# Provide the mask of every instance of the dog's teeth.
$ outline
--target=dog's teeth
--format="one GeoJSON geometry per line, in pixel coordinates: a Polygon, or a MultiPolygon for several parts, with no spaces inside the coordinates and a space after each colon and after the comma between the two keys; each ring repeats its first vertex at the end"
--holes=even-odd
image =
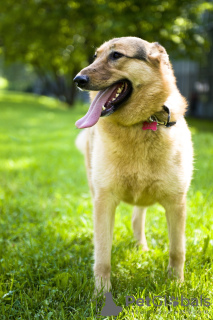
{"type": "Polygon", "coordinates": [[[120,94],[116,94],[116,99],[119,95],[120,94]]]}
{"type": "Polygon", "coordinates": [[[104,111],[106,109],[103,104],[102,109],[104,111]]]}
{"type": "Polygon", "coordinates": [[[116,99],[114,98],[111,100],[114,101],[116,99]]]}
{"type": "Polygon", "coordinates": [[[121,93],[122,89],[120,87],[117,91],[117,93],[121,93]]]}

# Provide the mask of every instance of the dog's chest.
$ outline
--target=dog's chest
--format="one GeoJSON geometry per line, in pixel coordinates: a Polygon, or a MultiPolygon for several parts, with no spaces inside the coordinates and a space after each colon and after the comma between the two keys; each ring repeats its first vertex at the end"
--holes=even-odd
{"type": "Polygon", "coordinates": [[[104,189],[109,189],[122,201],[137,205],[148,206],[158,201],[162,188],[164,176],[163,170],[165,169],[162,165],[163,152],[156,150],[148,144],[130,145],[130,144],[123,148],[99,149],[99,153],[96,164],[94,162],[94,169],[96,166],[96,181],[104,189]]]}
{"type": "Polygon", "coordinates": [[[118,187],[118,191],[121,197],[121,200],[129,203],[134,204],[145,206],[151,205],[157,201],[162,183],[162,178],[161,169],[158,165],[157,161],[154,162],[152,158],[151,159],[146,157],[145,154],[141,155],[135,154],[133,158],[126,159],[126,161],[123,160],[117,168],[116,173],[116,179],[118,187]]]}

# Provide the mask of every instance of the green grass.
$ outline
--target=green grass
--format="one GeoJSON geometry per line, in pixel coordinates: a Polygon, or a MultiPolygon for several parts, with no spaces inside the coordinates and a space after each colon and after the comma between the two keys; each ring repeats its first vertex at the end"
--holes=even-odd
{"type": "MultiPolygon", "coordinates": [[[[87,184],[83,158],[74,146],[74,140],[78,132],[74,125],[75,121],[85,113],[86,106],[77,105],[74,109],[68,110],[60,103],[51,99],[34,97],[30,95],[0,93],[0,273],[0,319],[96,319],[95,304],[90,302],[93,297],[94,286],[92,269],[93,259],[93,226],[91,198],[87,184]]],[[[213,319],[213,275],[212,271],[213,249],[213,122],[209,121],[189,119],[195,150],[195,168],[194,177],[188,196],[188,212],[186,233],[187,243],[187,250],[185,270],[185,280],[183,284],[167,279],[166,271],[168,260],[168,241],[166,221],[163,209],[157,205],[150,208],[147,215],[146,231],[150,252],[144,253],[136,247],[131,228],[131,206],[123,204],[117,209],[112,255],[112,281],[114,302],[123,307],[123,311],[116,319],[213,319]],[[154,307],[133,305],[126,307],[125,298],[129,294],[136,298],[157,295],[193,298],[204,297],[210,298],[210,307],[201,306],[193,307],[168,306],[154,307]]]]}

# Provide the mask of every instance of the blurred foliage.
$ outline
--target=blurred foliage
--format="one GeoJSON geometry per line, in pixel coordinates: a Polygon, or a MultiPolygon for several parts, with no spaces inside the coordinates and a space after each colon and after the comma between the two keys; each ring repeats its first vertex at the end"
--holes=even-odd
{"type": "Polygon", "coordinates": [[[204,12],[213,9],[213,3],[200,0],[171,0],[167,1],[151,0],[119,0],[115,1],[109,0],[83,0],[79,1],[65,0],[56,1],[46,0],[23,0],[19,1],[9,0],[0,2],[0,47],[6,62],[20,61],[31,64],[44,83],[49,82],[49,74],[56,84],[56,95],[63,95],[68,103],[72,104],[74,100],[74,89],[72,81],[74,75],[90,61],[95,48],[110,38],[130,35],[140,37],[149,41],[157,41],[166,47],[168,52],[174,57],[186,55],[192,57],[198,57],[203,53],[203,49],[207,47],[206,35],[204,31],[202,17],[204,12]]]}
{"type": "Polygon", "coordinates": [[[8,86],[8,80],[2,77],[0,77],[0,89],[6,89],[8,86]]]}
{"type": "Polygon", "coordinates": [[[37,90],[39,82],[38,78],[31,65],[23,63],[17,61],[11,64],[5,64],[0,58],[0,67],[2,78],[3,78],[8,81],[7,82],[7,86],[3,87],[1,85],[1,79],[0,82],[0,89],[5,89],[15,91],[30,92],[39,93],[38,88],[37,90]]]}

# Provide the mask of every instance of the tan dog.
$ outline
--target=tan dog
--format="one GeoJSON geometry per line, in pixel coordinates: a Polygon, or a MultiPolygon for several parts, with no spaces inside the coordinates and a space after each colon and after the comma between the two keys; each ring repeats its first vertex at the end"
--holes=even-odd
{"type": "Polygon", "coordinates": [[[94,204],[94,233],[95,255],[94,271],[97,291],[103,287],[105,291],[110,290],[111,251],[115,210],[119,203],[123,201],[134,205],[132,224],[135,236],[145,251],[148,249],[145,234],[145,216],[147,207],[157,202],[165,208],[169,232],[170,247],[169,258],[169,272],[173,272],[179,279],[184,280],[185,238],[186,194],[191,181],[193,152],[190,132],[183,116],[186,109],[186,102],[179,92],[176,86],[176,81],[165,49],[157,43],[149,43],[141,39],[133,37],[123,37],[114,39],[103,44],[96,52],[94,62],[78,74],[74,80],[80,88],[100,92],[91,94],[94,99],[87,114],[75,124],[80,128],[88,128],[79,134],[76,144],[85,156],[89,183],[92,192],[94,204]],[[168,118],[171,112],[171,120],[168,118]]]}

